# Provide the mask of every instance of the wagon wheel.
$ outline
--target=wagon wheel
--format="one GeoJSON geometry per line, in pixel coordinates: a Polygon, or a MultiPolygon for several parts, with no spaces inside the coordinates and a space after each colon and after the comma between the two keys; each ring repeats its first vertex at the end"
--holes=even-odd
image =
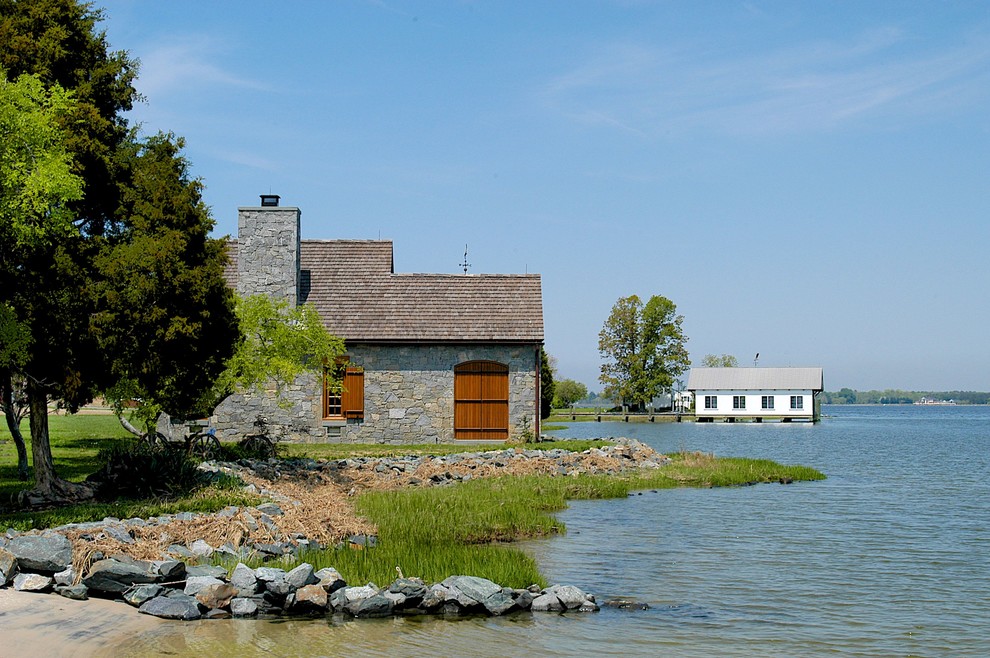
{"type": "Polygon", "coordinates": [[[220,449],[220,442],[214,434],[210,433],[196,433],[189,437],[188,453],[206,459],[211,459],[219,455],[220,449]]]}

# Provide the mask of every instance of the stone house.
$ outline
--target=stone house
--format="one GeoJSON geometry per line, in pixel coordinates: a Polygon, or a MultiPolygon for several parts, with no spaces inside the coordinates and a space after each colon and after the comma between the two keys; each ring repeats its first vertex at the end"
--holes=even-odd
{"type": "Polygon", "coordinates": [[[262,197],[262,207],[239,208],[238,239],[229,243],[228,282],[242,295],[266,293],[296,304],[313,303],[331,333],[345,339],[346,355],[339,363],[328,365],[344,378],[344,391],[336,395],[326,387],[326,375],[300,378],[289,390],[290,409],[279,408],[272,396],[234,395],[218,407],[212,421],[221,439],[234,439],[254,431],[254,421],[261,415],[287,440],[377,443],[436,443],[460,440],[505,440],[539,432],[540,388],[540,351],[543,341],[542,293],[540,275],[440,274],[395,274],[391,240],[300,240],[300,209],[278,206],[278,197],[262,197]]]}

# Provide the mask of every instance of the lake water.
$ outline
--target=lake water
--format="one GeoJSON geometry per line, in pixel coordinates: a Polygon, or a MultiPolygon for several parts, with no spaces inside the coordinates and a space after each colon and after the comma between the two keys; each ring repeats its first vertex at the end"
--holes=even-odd
{"type": "Polygon", "coordinates": [[[425,619],[367,620],[342,623],[234,621],[171,625],[161,632],[136,638],[121,654],[153,651],[178,655],[478,655],[771,656],[861,655],[866,656],[990,656],[990,407],[827,407],[821,424],[577,423],[555,434],[573,437],[630,436],[666,452],[685,448],[729,456],[761,457],[813,466],[829,475],[823,482],[716,489],[687,489],[646,492],[619,500],[574,502],[560,516],[569,529],[566,536],[526,544],[551,582],[574,584],[595,593],[599,600],[624,596],[649,605],[649,610],[609,610],[587,615],[538,615],[456,621],[425,619]]]}

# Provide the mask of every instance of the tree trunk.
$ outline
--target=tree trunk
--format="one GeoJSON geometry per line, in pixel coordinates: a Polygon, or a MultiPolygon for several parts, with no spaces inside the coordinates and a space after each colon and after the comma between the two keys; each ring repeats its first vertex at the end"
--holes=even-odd
{"type": "Polygon", "coordinates": [[[29,476],[29,470],[26,446],[20,428],[20,417],[14,407],[13,392],[13,380],[12,373],[8,370],[1,370],[0,375],[0,398],[8,429],[14,441],[18,456],[18,476],[20,480],[27,481],[29,476]]]}
{"type": "Polygon", "coordinates": [[[28,379],[27,394],[30,411],[30,426],[32,442],[32,451],[35,479],[35,489],[21,492],[19,502],[24,506],[33,506],[50,505],[56,503],[75,502],[90,499],[94,496],[93,487],[69,482],[58,477],[55,470],[49,438],[48,409],[48,393],[40,386],[28,379]]]}
{"type": "Polygon", "coordinates": [[[122,427],[129,432],[135,436],[139,438],[143,436],[143,433],[135,427],[126,419],[121,415],[117,415],[118,419],[122,427]]]}

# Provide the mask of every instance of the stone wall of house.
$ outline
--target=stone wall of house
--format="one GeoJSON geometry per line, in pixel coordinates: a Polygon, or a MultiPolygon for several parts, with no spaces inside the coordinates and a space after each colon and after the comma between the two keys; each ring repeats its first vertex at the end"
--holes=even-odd
{"type": "Polygon", "coordinates": [[[284,399],[292,403],[288,409],[277,406],[272,395],[237,395],[227,399],[216,411],[212,422],[221,440],[236,440],[255,431],[254,423],[259,415],[267,418],[274,434],[292,442],[403,443],[440,443],[453,441],[454,407],[454,366],[465,361],[490,360],[509,365],[510,438],[519,438],[526,430],[535,431],[535,415],[539,413],[536,400],[538,380],[536,373],[538,355],[536,346],[410,346],[356,345],[348,348],[350,363],[364,368],[364,419],[326,422],[322,418],[322,383],[313,375],[299,380],[284,392],[284,399]]]}
{"type": "Polygon", "coordinates": [[[238,293],[242,295],[267,294],[275,299],[287,301],[292,308],[297,305],[300,276],[300,211],[297,207],[273,207],[239,208],[238,217],[238,293]]]}

